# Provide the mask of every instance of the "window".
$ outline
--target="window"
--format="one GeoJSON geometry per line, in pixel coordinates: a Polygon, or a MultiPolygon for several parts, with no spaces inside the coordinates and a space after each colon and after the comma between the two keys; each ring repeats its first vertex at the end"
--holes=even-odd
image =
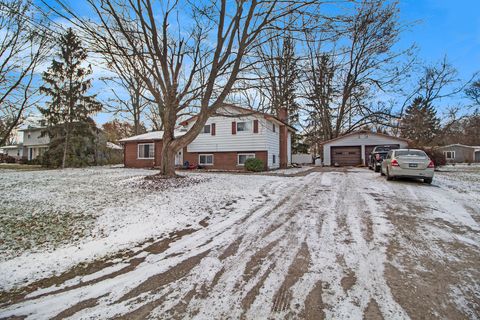
{"type": "Polygon", "coordinates": [[[245,164],[246,160],[251,158],[255,158],[255,154],[238,154],[237,157],[237,164],[243,166],[245,164]]]}
{"type": "Polygon", "coordinates": [[[277,163],[276,162],[276,155],[274,154],[272,155],[273,159],[273,164],[277,163]]]}
{"type": "Polygon", "coordinates": [[[209,134],[211,133],[211,126],[209,125],[205,125],[203,129],[202,133],[209,134]]]}
{"type": "Polygon", "coordinates": [[[444,151],[444,153],[446,160],[451,160],[455,159],[455,151],[444,151]]]}
{"type": "Polygon", "coordinates": [[[273,125],[273,131],[275,134],[276,131],[276,127],[274,123],[273,125]]]}
{"type": "Polygon", "coordinates": [[[211,154],[200,154],[199,157],[199,164],[202,165],[213,165],[213,155],[211,154]]]}
{"type": "Polygon", "coordinates": [[[138,159],[153,159],[154,157],[154,143],[145,143],[141,144],[138,144],[138,159]]]}
{"type": "Polygon", "coordinates": [[[237,122],[237,132],[245,132],[250,131],[250,122],[237,122]]]}

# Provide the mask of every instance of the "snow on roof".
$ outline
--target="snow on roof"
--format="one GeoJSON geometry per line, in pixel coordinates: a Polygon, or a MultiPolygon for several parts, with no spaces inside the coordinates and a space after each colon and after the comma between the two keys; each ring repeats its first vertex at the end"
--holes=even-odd
{"type": "MultiPolygon", "coordinates": [[[[138,141],[147,140],[161,140],[163,137],[164,131],[154,131],[138,135],[123,139],[120,140],[120,142],[138,141]]],[[[174,137],[178,137],[183,135],[187,132],[183,131],[178,131],[177,129],[174,133],[174,137]]]]}
{"type": "Polygon", "coordinates": [[[476,150],[480,150],[480,146],[473,146],[467,145],[456,143],[457,144],[452,144],[444,146],[440,146],[439,148],[446,148],[456,146],[464,147],[468,148],[472,148],[476,150]]]}
{"type": "Polygon", "coordinates": [[[111,142],[108,142],[107,140],[106,146],[107,148],[117,150],[121,150],[124,149],[120,146],[111,142]]]}

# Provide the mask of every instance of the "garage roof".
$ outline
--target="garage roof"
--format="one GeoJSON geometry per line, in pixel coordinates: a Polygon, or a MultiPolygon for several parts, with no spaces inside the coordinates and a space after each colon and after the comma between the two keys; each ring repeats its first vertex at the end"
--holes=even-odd
{"type": "Polygon", "coordinates": [[[409,143],[411,141],[409,139],[392,136],[386,134],[380,133],[372,132],[368,130],[358,130],[329,140],[328,140],[321,143],[323,145],[330,143],[337,140],[340,140],[347,137],[358,134],[369,134],[374,135],[381,136],[393,139],[400,140],[404,141],[409,143]]]}

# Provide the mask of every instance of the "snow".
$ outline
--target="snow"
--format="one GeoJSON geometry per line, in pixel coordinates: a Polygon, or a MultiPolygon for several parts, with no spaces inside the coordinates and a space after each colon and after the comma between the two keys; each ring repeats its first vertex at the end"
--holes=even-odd
{"type": "MultiPolygon", "coordinates": [[[[138,141],[147,140],[161,140],[163,137],[164,131],[153,131],[151,132],[150,132],[138,135],[123,139],[120,140],[120,142],[138,141]]],[[[178,137],[183,135],[187,132],[185,131],[176,130],[174,133],[175,137],[178,137]]]]}
{"type": "MultiPolygon", "coordinates": [[[[33,210],[39,215],[46,212],[71,212],[93,217],[92,227],[86,235],[70,243],[47,246],[40,245],[16,254],[2,250],[0,284],[4,291],[65,271],[81,262],[91,261],[129,248],[133,254],[109,260],[113,264],[95,272],[69,279],[58,285],[38,289],[28,294],[29,299],[7,306],[0,311],[0,317],[23,315],[29,319],[50,318],[82,301],[96,298],[96,305],[77,311],[73,317],[77,319],[117,317],[153,304],[148,315],[153,318],[175,317],[170,313],[180,304],[186,304],[180,317],[198,319],[229,318],[265,319],[301,318],[306,299],[318,284],[321,288],[321,302],[326,319],[362,319],[370,301],[375,301],[385,319],[404,319],[415,318],[398,298],[386,275],[388,264],[407,274],[411,279],[431,271],[422,261],[432,258],[448,270],[448,263],[463,263],[466,256],[478,259],[480,248],[480,212],[479,167],[457,168],[437,173],[432,186],[413,181],[386,181],[384,177],[365,169],[351,169],[347,172],[312,172],[303,176],[292,176],[311,167],[275,171],[278,175],[193,173],[181,173],[200,182],[184,187],[155,190],[139,188],[144,176],[156,173],[149,170],[114,168],[98,168],[27,172],[2,172],[0,186],[1,207],[33,210]],[[170,232],[189,228],[198,230],[174,241],[162,252],[152,253],[145,250],[151,239],[167,238],[170,232]],[[145,259],[130,271],[106,277],[130,265],[131,260],[145,259]],[[408,219],[415,221],[405,229],[395,219],[408,219]],[[239,247],[226,257],[221,255],[235,242],[239,247]],[[409,258],[417,262],[413,271],[404,260],[409,258]],[[393,244],[402,249],[396,255],[390,251],[393,244]],[[355,278],[347,287],[345,280],[351,273],[355,278]],[[241,307],[253,291],[249,307],[241,307]],[[298,258],[301,250],[307,250],[308,257],[298,258]],[[456,249],[459,243],[465,249],[469,256],[456,249]],[[140,290],[147,280],[152,287],[140,290]],[[182,274],[182,262],[190,269],[182,274]],[[198,224],[208,217],[208,226],[198,224]],[[164,275],[172,270],[171,279],[164,275]],[[449,245],[456,250],[447,251],[449,245]]],[[[447,285],[451,302],[468,317],[474,318],[475,311],[470,293],[478,298],[478,279],[476,270],[455,266],[453,275],[462,277],[447,285]]]]}
{"type": "Polygon", "coordinates": [[[224,174],[220,175],[187,173],[191,177],[205,178],[206,182],[183,189],[160,191],[145,190],[135,187],[135,183],[141,180],[144,176],[156,173],[150,170],[102,167],[104,168],[74,169],[25,172],[6,170],[1,174],[0,191],[0,208],[6,211],[15,209],[16,212],[31,212],[38,215],[53,211],[60,216],[66,212],[75,212],[86,217],[95,216],[95,223],[87,236],[69,244],[58,247],[52,246],[43,246],[22,252],[17,256],[3,244],[0,256],[0,290],[8,290],[19,284],[25,285],[38,279],[60,273],[81,262],[88,261],[125,249],[151,238],[157,238],[170,232],[190,226],[197,228],[199,222],[213,211],[219,216],[229,215],[233,216],[247,212],[256,202],[250,200],[259,195],[259,188],[266,183],[275,181],[276,177],[258,177],[224,174]],[[235,210],[224,205],[236,200],[235,210]]]}

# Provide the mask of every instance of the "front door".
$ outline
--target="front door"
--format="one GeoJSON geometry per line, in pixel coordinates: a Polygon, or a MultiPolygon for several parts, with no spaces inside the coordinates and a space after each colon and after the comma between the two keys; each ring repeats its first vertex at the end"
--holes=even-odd
{"type": "Polygon", "coordinates": [[[33,148],[29,148],[29,155],[28,160],[32,160],[33,158],[33,148]]]}
{"type": "Polygon", "coordinates": [[[183,150],[179,150],[181,151],[178,151],[175,157],[175,165],[178,166],[183,166],[183,150]]]}

